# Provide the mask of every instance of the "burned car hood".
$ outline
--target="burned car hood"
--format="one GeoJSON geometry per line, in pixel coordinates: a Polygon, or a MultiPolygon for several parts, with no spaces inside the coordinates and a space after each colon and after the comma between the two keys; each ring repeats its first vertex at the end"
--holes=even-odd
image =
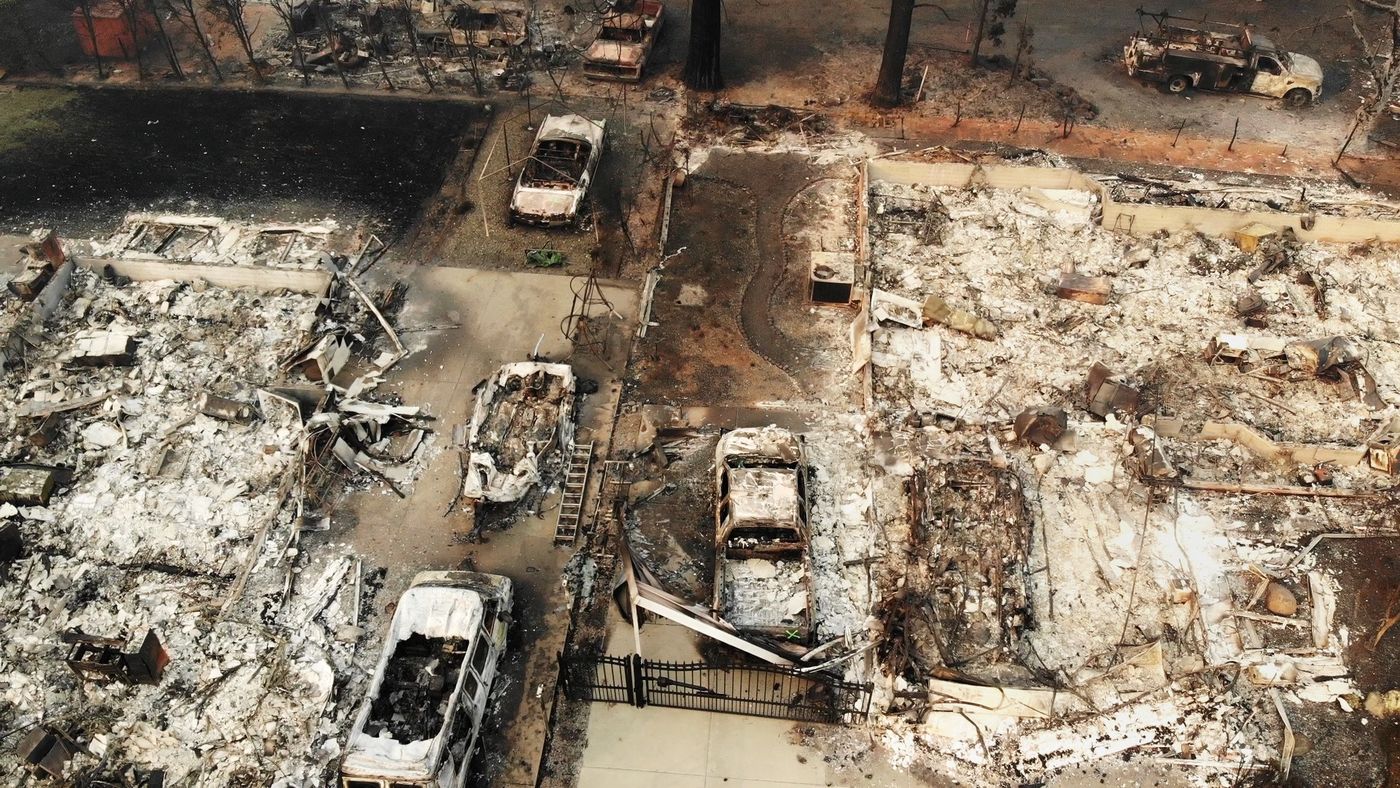
{"type": "Polygon", "coordinates": [[[1320,86],[1323,77],[1323,72],[1319,62],[1315,59],[1306,55],[1290,52],[1289,56],[1292,63],[1292,71],[1298,76],[1316,80],[1320,86]]]}
{"type": "Polygon", "coordinates": [[[596,149],[602,146],[605,121],[593,121],[576,114],[557,116],[550,115],[543,121],[536,141],[557,140],[575,140],[587,143],[596,149]]]}
{"type": "Polygon", "coordinates": [[[566,189],[526,188],[522,187],[517,190],[512,203],[513,210],[522,215],[545,217],[570,216],[576,212],[578,202],[583,192],[580,188],[566,189]]]}

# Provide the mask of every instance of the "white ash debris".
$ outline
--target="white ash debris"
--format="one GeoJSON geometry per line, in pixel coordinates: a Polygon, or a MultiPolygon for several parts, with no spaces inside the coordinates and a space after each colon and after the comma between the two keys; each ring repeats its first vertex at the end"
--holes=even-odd
{"type": "Polygon", "coordinates": [[[879,405],[890,420],[950,413],[971,424],[1005,422],[1028,405],[1078,398],[1089,366],[1097,361],[1130,378],[1159,374],[1180,415],[1198,425],[1228,407],[1237,420],[1250,422],[1285,440],[1360,444],[1397,406],[1377,412],[1310,376],[1285,375],[1275,384],[1225,364],[1200,365],[1185,371],[1220,334],[1263,334],[1286,343],[1342,335],[1360,347],[1385,403],[1400,403],[1400,381],[1388,372],[1400,367],[1400,335],[1378,294],[1400,292],[1400,251],[1299,244],[1293,264],[1250,285],[1245,278],[1258,261],[1229,243],[1195,234],[1147,238],[1130,238],[1096,226],[1087,210],[1056,199],[1057,210],[1046,209],[1047,198],[1005,190],[919,188],[879,182],[872,184],[872,265],[877,288],[920,302],[932,294],[993,322],[1000,336],[989,342],[938,325],[915,331],[888,324],[876,327],[873,339],[879,405]],[[1049,291],[1063,270],[1112,278],[1114,299],[1100,308],[1056,297],[1049,291]],[[1267,329],[1245,329],[1235,311],[1237,299],[1253,286],[1269,308],[1267,329]],[[924,241],[924,224],[905,224],[896,208],[924,205],[950,218],[939,227],[937,244],[924,241]],[[1306,270],[1327,281],[1325,315],[1318,315],[1310,295],[1299,295],[1295,275],[1306,270]],[[1045,359],[1032,374],[1006,374],[1008,363],[1045,359]],[[1293,412],[1269,405],[1285,399],[1293,412]]]}
{"type": "MultiPolygon", "coordinates": [[[[1382,526],[1373,513],[1335,501],[1283,496],[1217,496],[1168,486],[1182,479],[1285,485],[1328,484],[1340,492],[1391,489],[1391,480],[1359,463],[1322,470],[1262,454],[1242,441],[1199,436],[1209,423],[1239,423],[1283,446],[1320,445],[1354,449],[1397,413],[1400,336],[1387,307],[1400,293],[1400,250],[1291,242],[1284,266],[1247,279],[1269,255],[1198,234],[1121,235],[1098,225],[1093,194],[1041,190],[947,189],[871,183],[871,277],[896,312],[870,321],[872,413],[920,464],[974,459],[1018,474],[1032,519],[1026,574],[1031,626],[1020,635],[1013,656],[1044,687],[1060,687],[1058,697],[1092,697],[1106,713],[1060,712],[1041,722],[1020,713],[995,718],[971,703],[958,713],[924,711],[894,694],[918,690],[930,677],[907,674],[876,679],[882,749],[897,766],[931,768],[989,785],[1020,784],[1109,756],[1140,764],[1162,757],[1206,764],[1179,774],[1201,785],[1230,770],[1269,768],[1279,758],[1283,726],[1269,693],[1277,692],[1290,704],[1358,705],[1345,662],[1348,632],[1334,624],[1337,568],[1319,569],[1302,545],[1320,529],[1369,534],[1382,526]],[[1211,364],[1206,350],[1221,333],[1260,336],[1269,347],[1338,336],[1355,345],[1383,403],[1378,407],[1283,358],[1211,364]],[[1097,417],[1087,411],[1086,376],[1096,361],[1142,395],[1138,411],[1097,417]],[[1160,668],[1136,693],[1103,696],[1095,681],[1123,670],[1125,643],[1159,648],[1160,668]],[[1069,413],[1064,435],[1042,447],[1018,441],[1011,422],[1026,407],[1058,407],[1069,413]],[[1107,278],[1112,294],[1103,306],[1056,296],[1065,272],[1107,278]],[[1133,434],[1160,445],[1174,467],[1170,479],[1148,491],[1133,434]],[[1265,325],[1246,328],[1236,306],[1252,291],[1264,302],[1265,325]],[[924,305],[912,328],[900,308],[924,305]],[[929,311],[930,296],[943,300],[942,311],[929,311]],[[995,327],[974,337],[978,319],[995,327]]],[[[986,680],[1015,675],[963,665],[986,680]]],[[[896,578],[878,587],[886,594],[906,582],[896,578]]]]}
{"type": "MultiPolygon", "coordinates": [[[[0,506],[0,518],[19,521],[25,547],[0,584],[0,616],[9,623],[0,651],[0,717],[6,729],[22,731],[47,721],[93,751],[70,760],[68,774],[94,776],[116,765],[165,770],[169,785],[323,785],[332,773],[372,648],[359,654],[357,639],[375,623],[360,614],[361,569],[338,547],[310,552],[295,546],[304,515],[311,515],[312,482],[301,475],[310,433],[299,408],[266,392],[310,389],[313,401],[328,393],[346,423],[382,424],[402,408],[347,396],[328,381],[317,387],[284,375],[282,363],[315,332],[350,332],[367,322],[360,302],[289,293],[259,294],[178,282],[110,282],[83,268],[75,268],[60,309],[25,348],[23,363],[0,371],[0,392],[10,404],[0,418],[0,458],[72,469],[46,506],[0,506]],[[71,631],[124,639],[130,652],[151,629],[172,658],[157,686],[81,683],[66,664],[63,633],[71,631]],[[259,412],[250,420],[216,418],[201,411],[201,395],[211,390],[259,412]],[[73,354],[74,341],[93,332],[127,337],[97,362],[73,354]],[[58,422],[44,442],[30,443],[35,422],[51,411],[58,422]]],[[[0,749],[0,786],[22,785],[13,748],[0,749]]],[[[428,440],[414,442],[419,458],[428,440]]]]}
{"type": "Polygon", "coordinates": [[[872,455],[861,418],[853,416],[832,416],[803,436],[813,475],[811,485],[811,547],[814,606],[819,641],[842,636],[857,644],[866,638],[870,626],[874,591],[878,588],[880,560],[885,553],[879,534],[879,519],[900,517],[904,509],[898,493],[898,479],[893,490],[879,472],[866,463],[872,455]]]}
{"type": "Polygon", "coordinates": [[[778,627],[803,615],[807,609],[806,570],[800,561],[773,561],[760,559],[722,561],[721,590],[726,621],[740,628],[778,627]]]}

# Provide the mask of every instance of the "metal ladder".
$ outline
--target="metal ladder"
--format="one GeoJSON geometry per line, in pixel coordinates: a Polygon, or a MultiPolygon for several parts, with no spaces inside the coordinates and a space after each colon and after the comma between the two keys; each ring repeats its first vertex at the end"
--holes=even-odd
{"type": "Polygon", "coordinates": [[[558,511],[555,540],[555,545],[565,545],[573,543],[577,535],[583,507],[594,444],[590,442],[586,444],[571,444],[566,470],[562,496],[558,511]]]}

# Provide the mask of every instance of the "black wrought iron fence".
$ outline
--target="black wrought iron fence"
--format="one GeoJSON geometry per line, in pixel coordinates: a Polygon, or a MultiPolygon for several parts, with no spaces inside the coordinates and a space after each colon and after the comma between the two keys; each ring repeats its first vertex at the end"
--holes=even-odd
{"type": "Polygon", "coordinates": [[[572,652],[559,656],[566,695],[572,699],[626,703],[641,708],[649,705],[821,723],[854,724],[863,721],[869,713],[872,685],[848,682],[821,673],[805,673],[779,666],[729,663],[681,662],[645,660],[635,655],[621,656],[572,652]]]}

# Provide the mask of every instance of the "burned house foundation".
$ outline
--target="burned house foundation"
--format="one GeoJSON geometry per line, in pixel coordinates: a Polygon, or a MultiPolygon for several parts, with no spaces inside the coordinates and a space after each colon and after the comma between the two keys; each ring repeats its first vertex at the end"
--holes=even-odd
{"type": "Polygon", "coordinates": [[[897,444],[908,442],[921,458],[908,482],[908,562],[877,603],[886,746],[895,758],[930,758],[988,785],[1040,779],[1109,757],[1237,764],[1241,770],[1287,774],[1293,755],[1291,725],[1357,706],[1363,695],[1351,681],[1335,596],[1349,581],[1341,566],[1318,564],[1315,534],[1324,529],[1362,538],[1394,533],[1362,503],[1390,498],[1386,430],[1400,393],[1384,371],[1398,368],[1389,326],[1367,292],[1397,292],[1394,252],[1400,227],[1384,218],[1250,213],[1132,202],[1118,182],[1060,169],[881,161],[868,164],[870,287],[866,344],[856,336],[855,359],[866,364],[872,408],[897,444]]]}
{"type": "Polygon", "coordinates": [[[175,784],[199,780],[231,784],[271,782],[273,772],[315,780],[333,757],[327,746],[349,712],[332,695],[337,676],[351,673],[360,621],[361,564],[350,556],[298,551],[299,537],[327,512],[317,503],[348,483],[381,483],[361,468],[316,455],[317,434],[334,436],[381,458],[370,461],[410,484],[414,475],[379,449],[394,433],[423,428],[416,408],[379,400],[375,340],[392,346],[384,301],[362,299],[355,288],[329,271],[260,269],[235,262],[193,264],[154,259],[93,258],[84,253],[61,264],[33,299],[6,298],[0,316],[10,341],[0,384],[8,406],[0,423],[0,521],[8,535],[0,607],[10,625],[1,655],[0,714],[24,730],[49,720],[54,729],[33,740],[27,762],[52,774],[75,780],[142,779],[158,774],[175,784]],[[336,380],[310,381],[283,362],[323,335],[344,336],[355,362],[336,380]],[[217,733],[228,725],[248,731],[239,739],[217,733]]]}

